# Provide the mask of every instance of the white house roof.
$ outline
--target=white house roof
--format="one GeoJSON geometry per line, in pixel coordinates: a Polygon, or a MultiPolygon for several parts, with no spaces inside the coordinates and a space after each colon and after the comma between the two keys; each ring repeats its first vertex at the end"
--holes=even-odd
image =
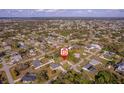
{"type": "Polygon", "coordinates": [[[90,61],[90,64],[94,65],[94,66],[102,63],[97,60],[93,59],[90,61]]]}
{"type": "Polygon", "coordinates": [[[35,67],[39,67],[41,64],[42,63],[38,60],[34,60],[32,63],[33,66],[35,67]]]}
{"type": "Polygon", "coordinates": [[[101,46],[97,44],[90,44],[90,45],[86,47],[89,49],[97,49],[101,50],[101,46]]]}

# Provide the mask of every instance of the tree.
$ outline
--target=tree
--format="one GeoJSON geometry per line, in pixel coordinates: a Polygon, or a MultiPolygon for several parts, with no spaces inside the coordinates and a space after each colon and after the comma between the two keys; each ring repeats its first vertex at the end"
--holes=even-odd
{"type": "Polygon", "coordinates": [[[19,50],[19,54],[21,54],[23,56],[25,56],[27,52],[27,50],[25,49],[21,49],[19,50]]]}
{"type": "Polygon", "coordinates": [[[56,80],[52,80],[51,83],[54,84],[87,84],[91,83],[91,81],[83,77],[82,74],[80,74],[72,70],[69,71],[65,74],[61,73],[60,76],[58,76],[56,80]]]}
{"type": "Polygon", "coordinates": [[[15,68],[14,71],[15,75],[18,76],[21,74],[19,69],[15,68]]]}
{"type": "Polygon", "coordinates": [[[118,81],[118,77],[114,74],[107,71],[99,71],[97,75],[95,77],[95,83],[100,84],[115,84],[120,83],[118,81]]]}
{"type": "Polygon", "coordinates": [[[114,66],[115,65],[115,61],[113,59],[112,61],[108,61],[106,64],[106,65],[110,65],[114,66]]]}
{"type": "Polygon", "coordinates": [[[44,71],[40,71],[42,72],[38,75],[39,77],[44,79],[47,80],[49,79],[49,77],[46,70],[42,70],[44,71]]]}

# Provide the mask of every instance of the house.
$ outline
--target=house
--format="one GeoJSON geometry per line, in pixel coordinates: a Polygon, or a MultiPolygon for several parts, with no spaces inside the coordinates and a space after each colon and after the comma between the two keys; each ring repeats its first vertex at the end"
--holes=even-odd
{"type": "Polygon", "coordinates": [[[22,42],[18,42],[18,47],[20,48],[24,48],[22,49],[26,48],[26,45],[22,42]]]}
{"type": "Polygon", "coordinates": [[[120,71],[124,71],[124,62],[120,63],[119,62],[117,70],[120,71]]]}
{"type": "Polygon", "coordinates": [[[111,57],[115,55],[115,53],[113,52],[108,51],[104,51],[103,56],[106,57],[111,57]]]}
{"type": "Polygon", "coordinates": [[[92,59],[89,63],[94,66],[97,65],[102,64],[102,63],[95,59],[92,59]]]}
{"type": "Polygon", "coordinates": [[[35,56],[36,54],[34,50],[32,49],[29,50],[29,55],[31,56],[35,56]]]}
{"type": "Polygon", "coordinates": [[[122,61],[116,64],[115,67],[116,71],[124,75],[124,60],[122,60],[122,61]]]}
{"type": "Polygon", "coordinates": [[[12,53],[11,60],[11,61],[13,64],[19,62],[21,59],[22,61],[22,58],[20,54],[16,53],[14,53],[13,55],[12,53]]]}
{"type": "Polygon", "coordinates": [[[80,54],[78,53],[74,53],[75,58],[80,58],[80,54]]]}
{"type": "Polygon", "coordinates": [[[54,70],[58,69],[60,66],[59,64],[55,63],[51,63],[50,66],[51,69],[54,70]]]}
{"type": "Polygon", "coordinates": [[[31,73],[27,73],[21,78],[23,79],[21,79],[23,83],[30,83],[36,80],[36,74],[31,73]]]}
{"type": "Polygon", "coordinates": [[[7,42],[2,42],[2,46],[6,46],[7,44],[7,42]]]}
{"type": "Polygon", "coordinates": [[[10,50],[11,50],[11,46],[7,45],[8,46],[4,46],[5,51],[10,50]]]}
{"type": "Polygon", "coordinates": [[[91,49],[96,49],[101,50],[102,49],[100,45],[96,44],[91,44],[87,46],[86,49],[93,50],[91,49]]]}
{"type": "Polygon", "coordinates": [[[89,72],[93,72],[97,69],[91,64],[87,64],[83,67],[82,68],[82,69],[88,71],[89,72]]]}
{"type": "Polygon", "coordinates": [[[40,60],[35,60],[32,62],[32,66],[36,69],[40,68],[42,64],[41,64],[40,60]]]}
{"type": "Polygon", "coordinates": [[[75,49],[80,49],[82,47],[79,45],[72,45],[69,50],[72,49],[70,50],[75,49]]]}

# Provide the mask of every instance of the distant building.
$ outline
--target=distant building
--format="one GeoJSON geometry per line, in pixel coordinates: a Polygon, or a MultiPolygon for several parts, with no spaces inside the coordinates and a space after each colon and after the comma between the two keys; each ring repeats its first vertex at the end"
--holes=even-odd
{"type": "Polygon", "coordinates": [[[74,53],[74,55],[76,58],[80,58],[80,53],[74,53]]]}
{"type": "Polygon", "coordinates": [[[5,46],[4,47],[5,51],[10,50],[11,50],[11,46],[7,46],[9,45],[5,46]]]}
{"type": "Polygon", "coordinates": [[[55,63],[51,63],[50,66],[51,69],[54,70],[58,69],[60,66],[59,64],[55,63]]]}
{"type": "Polygon", "coordinates": [[[94,59],[92,59],[89,63],[94,66],[99,64],[103,64],[99,61],[94,59]]]}
{"type": "Polygon", "coordinates": [[[108,51],[104,51],[103,55],[106,59],[106,57],[111,57],[115,55],[115,53],[113,52],[108,51]]]}
{"type": "Polygon", "coordinates": [[[87,64],[83,67],[82,68],[82,69],[87,71],[90,72],[95,72],[96,70],[96,69],[93,65],[89,64],[87,64]]]}
{"type": "Polygon", "coordinates": [[[26,73],[22,78],[22,82],[24,83],[28,83],[32,82],[36,80],[36,74],[30,73],[26,73]]]}
{"type": "Polygon", "coordinates": [[[100,45],[96,44],[91,44],[89,45],[85,48],[89,49],[93,50],[91,49],[96,49],[101,50],[102,49],[100,45]]]}
{"type": "Polygon", "coordinates": [[[42,65],[40,61],[41,60],[35,60],[32,62],[32,66],[36,69],[40,68],[41,64],[42,65]]]}
{"type": "Polygon", "coordinates": [[[25,49],[26,47],[27,46],[23,43],[25,42],[18,42],[18,47],[21,48],[25,49]]]}
{"type": "Polygon", "coordinates": [[[116,71],[124,75],[124,59],[123,61],[118,63],[115,65],[116,71]]]}
{"type": "Polygon", "coordinates": [[[29,53],[31,56],[35,56],[36,54],[34,50],[32,48],[30,51],[29,49],[29,53]]]}
{"type": "Polygon", "coordinates": [[[16,63],[20,61],[21,59],[22,61],[22,58],[20,54],[16,53],[14,54],[12,54],[11,61],[12,63],[16,63]]]}

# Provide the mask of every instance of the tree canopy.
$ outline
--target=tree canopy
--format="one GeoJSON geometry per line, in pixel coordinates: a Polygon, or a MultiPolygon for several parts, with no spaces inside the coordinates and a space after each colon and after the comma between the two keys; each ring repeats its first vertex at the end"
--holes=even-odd
{"type": "Polygon", "coordinates": [[[115,84],[119,83],[118,80],[119,82],[119,78],[114,74],[107,71],[99,71],[97,75],[95,77],[95,83],[98,84],[115,84]]]}
{"type": "Polygon", "coordinates": [[[65,74],[61,74],[59,77],[58,76],[56,80],[51,81],[52,84],[90,84],[91,82],[91,81],[83,77],[83,75],[76,72],[72,70],[69,71],[65,74]]]}

